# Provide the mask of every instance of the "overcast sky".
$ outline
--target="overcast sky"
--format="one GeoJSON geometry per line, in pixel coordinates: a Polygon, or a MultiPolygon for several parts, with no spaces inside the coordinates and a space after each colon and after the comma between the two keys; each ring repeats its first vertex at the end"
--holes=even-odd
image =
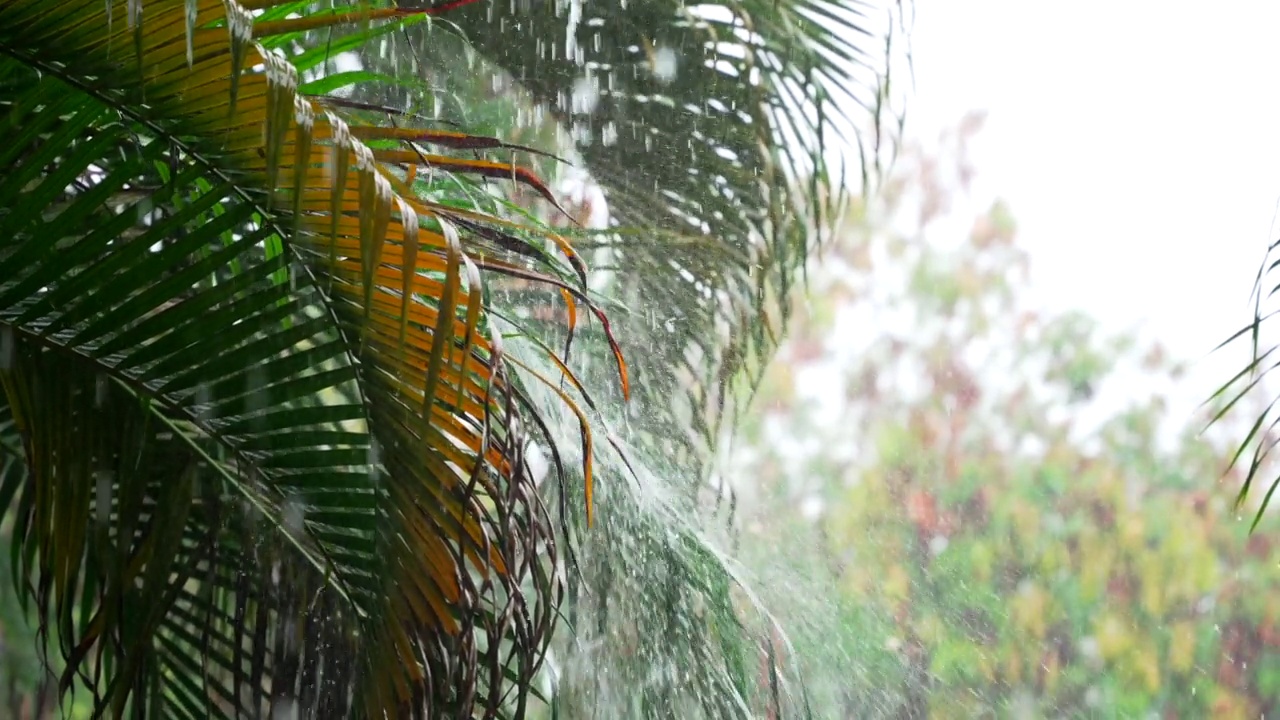
{"type": "Polygon", "coordinates": [[[1270,236],[1280,185],[1280,3],[1250,2],[1191,3],[1123,2],[1034,3],[988,0],[916,0],[913,42],[916,91],[909,104],[909,134],[928,139],[972,109],[990,112],[973,154],[979,193],[1006,197],[1019,223],[1021,240],[1031,253],[1035,290],[1051,307],[1084,309],[1117,330],[1139,322],[1183,358],[1199,361],[1188,380],[1188,390],[1201,395],[1227,368],[1223,358],[1203,360],[1211,348],[1250,318],[1248,292],[1270,236]]]}

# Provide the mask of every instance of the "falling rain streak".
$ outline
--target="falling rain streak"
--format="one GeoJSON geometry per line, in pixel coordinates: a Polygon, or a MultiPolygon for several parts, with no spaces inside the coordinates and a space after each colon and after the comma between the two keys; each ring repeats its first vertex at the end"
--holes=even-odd
{"type": "Polygon", "coordinates": [[[9,370],[13,367],[15,359],[16,348],[15,333],[10,325],[0,325],[0,370],[9,370]]]}

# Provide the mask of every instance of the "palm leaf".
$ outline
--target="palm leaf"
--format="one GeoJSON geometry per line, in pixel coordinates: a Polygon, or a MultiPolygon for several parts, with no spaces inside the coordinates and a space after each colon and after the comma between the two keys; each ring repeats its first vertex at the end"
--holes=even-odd
{"type": "MultiPolygon", "coordinates": [[[[1249,363],[1213,393],[1209,402],[1217,404],[1208,425],[1218,424],[1233,415],[1248,413],[1252,418],[1231,459],[1229,471],[1247,458],[1248,464],[1236,501],[1237,508],[1244,504],[1262,476],[1274,467],[1273,452],[1277,443],[1277,429],[1280,424],[1276,411],[1280,403],[1280,396],[1259,402],[1259,394],[1267,391],[1267,377],[1277,368],[1276,357],[1280,344],[1264,346],[1261,336],[1262,326],[1276,315],[1276,310],[1264,311],[1264,307],[1280,290],[1280,283],[1267,282],[1280,265],[1280,260],[1273,259],[1280,242],[1270,245],[1256,276],[1252,296],[1254,303],[1254,318],[1215,349],[1219,349],[1240,341],[1248,341],[1251,355],[1249,363]]],[[[1279,475],[1272,478],[1255,512],[1251,528],[1255,530],[1280,484],[1279,475]]]]}
{"type": "MultiPolygon", "coordinates": [[[[24,462],[0,464],[0,498],[12,498],[17,573],[48,637],[57,637],[66,666],[61,689],[88,691],[100,711],[183,718],[300,710],[305,715],[519,716],[546,645],[559,587],[550,519],[533,490],[513,403],[521,381],[508,371],[481,301],[480,271],[489,268],[555,282],[591,307],[571,266],[544,253],[529,233],[415,195],[404,168],[437,161],[373,150],[358,138],[379,137],[347,109],[298,94],[298,67],[261,43],[341,22],[405,21],[405,14],[370,5],[346,13],[302,13],[300,3],[163,0],[138,2],[0,0],[0,91],[6,176],[0,179],[0,377],[8,423],[0,428],[10,454],[19,438],[24,462]]],[[[454,162],[452,172],[493,173],[493,164],[454,162]]]]}
{"type": "MultiPolygon", "coordinates": [[[[380,101],[401,111],[440,117],[470,126],[486,93],[503,78],[528,94],[523,100],[493,101],[491,135],[527,145],[553,134],[536,127],[500,127],[501,117],[548,115],[570,145],[555,150],[581,162],[607,198],[611,230],[574,235],[574,244],[609,282],[597,288],[611,300],[638,397],[626,409],[604,402],[603,413],[638,461],[640,482],[630,479],[627,457],[604,457],[598,498],[611,510],[578,547],[582,582],[571,584],[568,609],[574,636],[559,649],[567,656],[559,703],[570,715],[605,708],[622,717],[756,717],[812,714],[796,678],[795,654],[778,650],[785,637],[702,527],[697,499],[712,466],[713,454],[785,327],[788,296],[832,218],[841,212],[844,182],[826,161],[837,139],[861,152],[865,187],[892,150],[893,133],[879,123],[891,114],[885,26],[873,3],[814,0],[735,0],[712,7],[657,0],[643,3],[474,3],[435,22],[389,39],[387,52],[363,51],[364,67],[403,78],[424,76],[440,98],[457,91],[460,101],[419,103],[409,89],[397,89],[380,101]],[[457,65],[431,52],[475,47],[480,79],[469,95],[457,65]],[[438,40],[446,31],[459,33],[467,43],[438,40]],[[498,80],[487,76],[479,59],[493,63],[498,80]]],[[[509,303],[530,309],[524,328],[550,345],[569,341],[568,316],[534,322],[546,291],[511,287],[509,303]]],[[[599,385],[605,365],[584,351],[573,366],[588,388],[599,385]]],[[[570,505],[581,504],[576,483],[568,483],[570,505]]],[[[547,446],[564,448],[568,438],[551,437],[547,446]]],[[[592,329],[575,333],[592,348],[592,329]]]]}
{"type": "MultiPolygon", "coordinates": [[[[450,121],[515,144],[535,144],[582,163],[608,199],[611,230],[568,234],[608,283],[596,286],[611,304],[638,398],[626,408],[604,401],[600,410],[639,462],[601,450],[599,499],[611,510],[578,545],[582,582],[571,583],[568,609],[573,636],[560,648],[568,656],[557,705],[570,714],[607,710],[624,717],[753,717],[811,712],[795,682],[794,656],[775,648],[776,624],[701,530],[697,502],[717,443],[732,426],[736,389],[750,393],[786,322],[787,294],[843,201],[843,182],[826,163],[830,141],[840,138],[862,152],[865,183],[891,149],[892,134],[879,124],[890,112],[884,26],[870,3],[811,0],[735,0],[710,9],[659,0],[641,3],[474,3],[361,51],[362,67],[402,80],[390,93],[351,96],[418,127],[450,121]],[[555,123],[514,120],[544,115],[555,123]]],[[[593,328],[574,329],[572,313],[544,314],[548,290],[504,283],[500,289],[526,335],[552,346],[585,340],[587,348],[603,346],[593,328]]],[[[573,365],[586,387],[598,387],[607,366],[588,351],[577,354],[573,365]]],[[[545,441],[555,458],[565,453],[574,419],[564,412],[545,441]]],[[[579,483],[570,483],[567,504],[580,506],[579,483]]],[[[532,405],[547,408],[554,394],[546,391],[532,405]]]]}
{"type": "MultiPolygon", "coordinates": [[[[735,0],[710,7],[660,0],[648,2],[589,4],[506,2],[468,4],[444,16],[480,55],[510,76],[571,137],[573,150],[605,194],[614,226],[643,230],[637,234],[598,234],[579,246],[599,248],[597,264],[609,266],[609,295],[628,311],[615,313],[641,398],[634,415],[645,418],[635,439],[651,450],[703,468],[727,418],[726,389],[745,370],[759,370],[785,325],[786,297],[827,222],[844,202],[843,179],[830,177],[827,159],[841,142],[862,156],[864,180],[876,174],[880,160],[892,152],[893,133],[882,124],[893,109],[886,43],[894,20],[879,3],[820,0],[735,0]]],[[[444,24],[407,30],[400,46],[365,62],[388,72],[407,71],[399,58],[429,54],[444,24]]],[[[392,95],[411,107],[408,90],[392,95]]],[[[454,64],[436,62],[448,74],[454,64]]]]}

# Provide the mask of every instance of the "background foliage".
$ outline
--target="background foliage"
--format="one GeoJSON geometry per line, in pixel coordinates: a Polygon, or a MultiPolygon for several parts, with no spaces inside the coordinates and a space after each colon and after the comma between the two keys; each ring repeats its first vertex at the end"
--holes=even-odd
{"type": "Polygon", "coordinates": [[[1235,448],[1199,437],[1204,421],[1168,416],[1165,400],[1182,370],[1160,347],[1134,334],[1108,335],[1082,314],[1041,312],[1028,299],[1028,269],[1010,209],[998,202],[971,217],[967,145],[981,121],[971,116],[936,147],[910,149],[884,197],[849,216],[835,248],[813,271],[813,285],[794,332],[771,367],[732,466],[743,490],[743,561],[760,572],[767,602],[790,609],[797,649],[827,716],[1057,716],[1268,717],[1280,709],[1280,575],[1273,550],[1276,521],[1266,517],[1251,536],[1249,508],[1235,511],[1236,472],[1218,484],[1235,448]]]}

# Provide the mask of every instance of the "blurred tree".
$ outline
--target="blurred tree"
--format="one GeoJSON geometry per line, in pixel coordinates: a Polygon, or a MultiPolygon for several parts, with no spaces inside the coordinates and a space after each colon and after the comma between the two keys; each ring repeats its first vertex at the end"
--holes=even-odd
{"type": "Polygon", "coordinates": [[[1038,311],[1027,302],[1027,266],[1008,207],[997,201],[967,226],[958,220],[969,199],[966,145],[981,123],[972,117],[932,151],[908,150],[885,195],[851,213],[830,253],[812,271],[814,291],[797,310],[796,328],[770,369],[732,472],[760,487],[756,497],[743,497],[742,557],[765,568],[760,586],[772,608],[796,607],[794,584],[782,591],[767,578],[807,573],[814,587],[835,587],[840,598],[825,608],[843,628],[794,632],[812,687],[832,704],[831,717],[1059,716],[1268,717],[1280,711],[1280,570],[1264,534],[1252,535],[1223,488],[1213,483],[1231,463],[1229,449],[1170,425],[1163,396],[1181,371],[1160,347],[1129,335],[1107,336],[1086,316],[1038,311]]]}

